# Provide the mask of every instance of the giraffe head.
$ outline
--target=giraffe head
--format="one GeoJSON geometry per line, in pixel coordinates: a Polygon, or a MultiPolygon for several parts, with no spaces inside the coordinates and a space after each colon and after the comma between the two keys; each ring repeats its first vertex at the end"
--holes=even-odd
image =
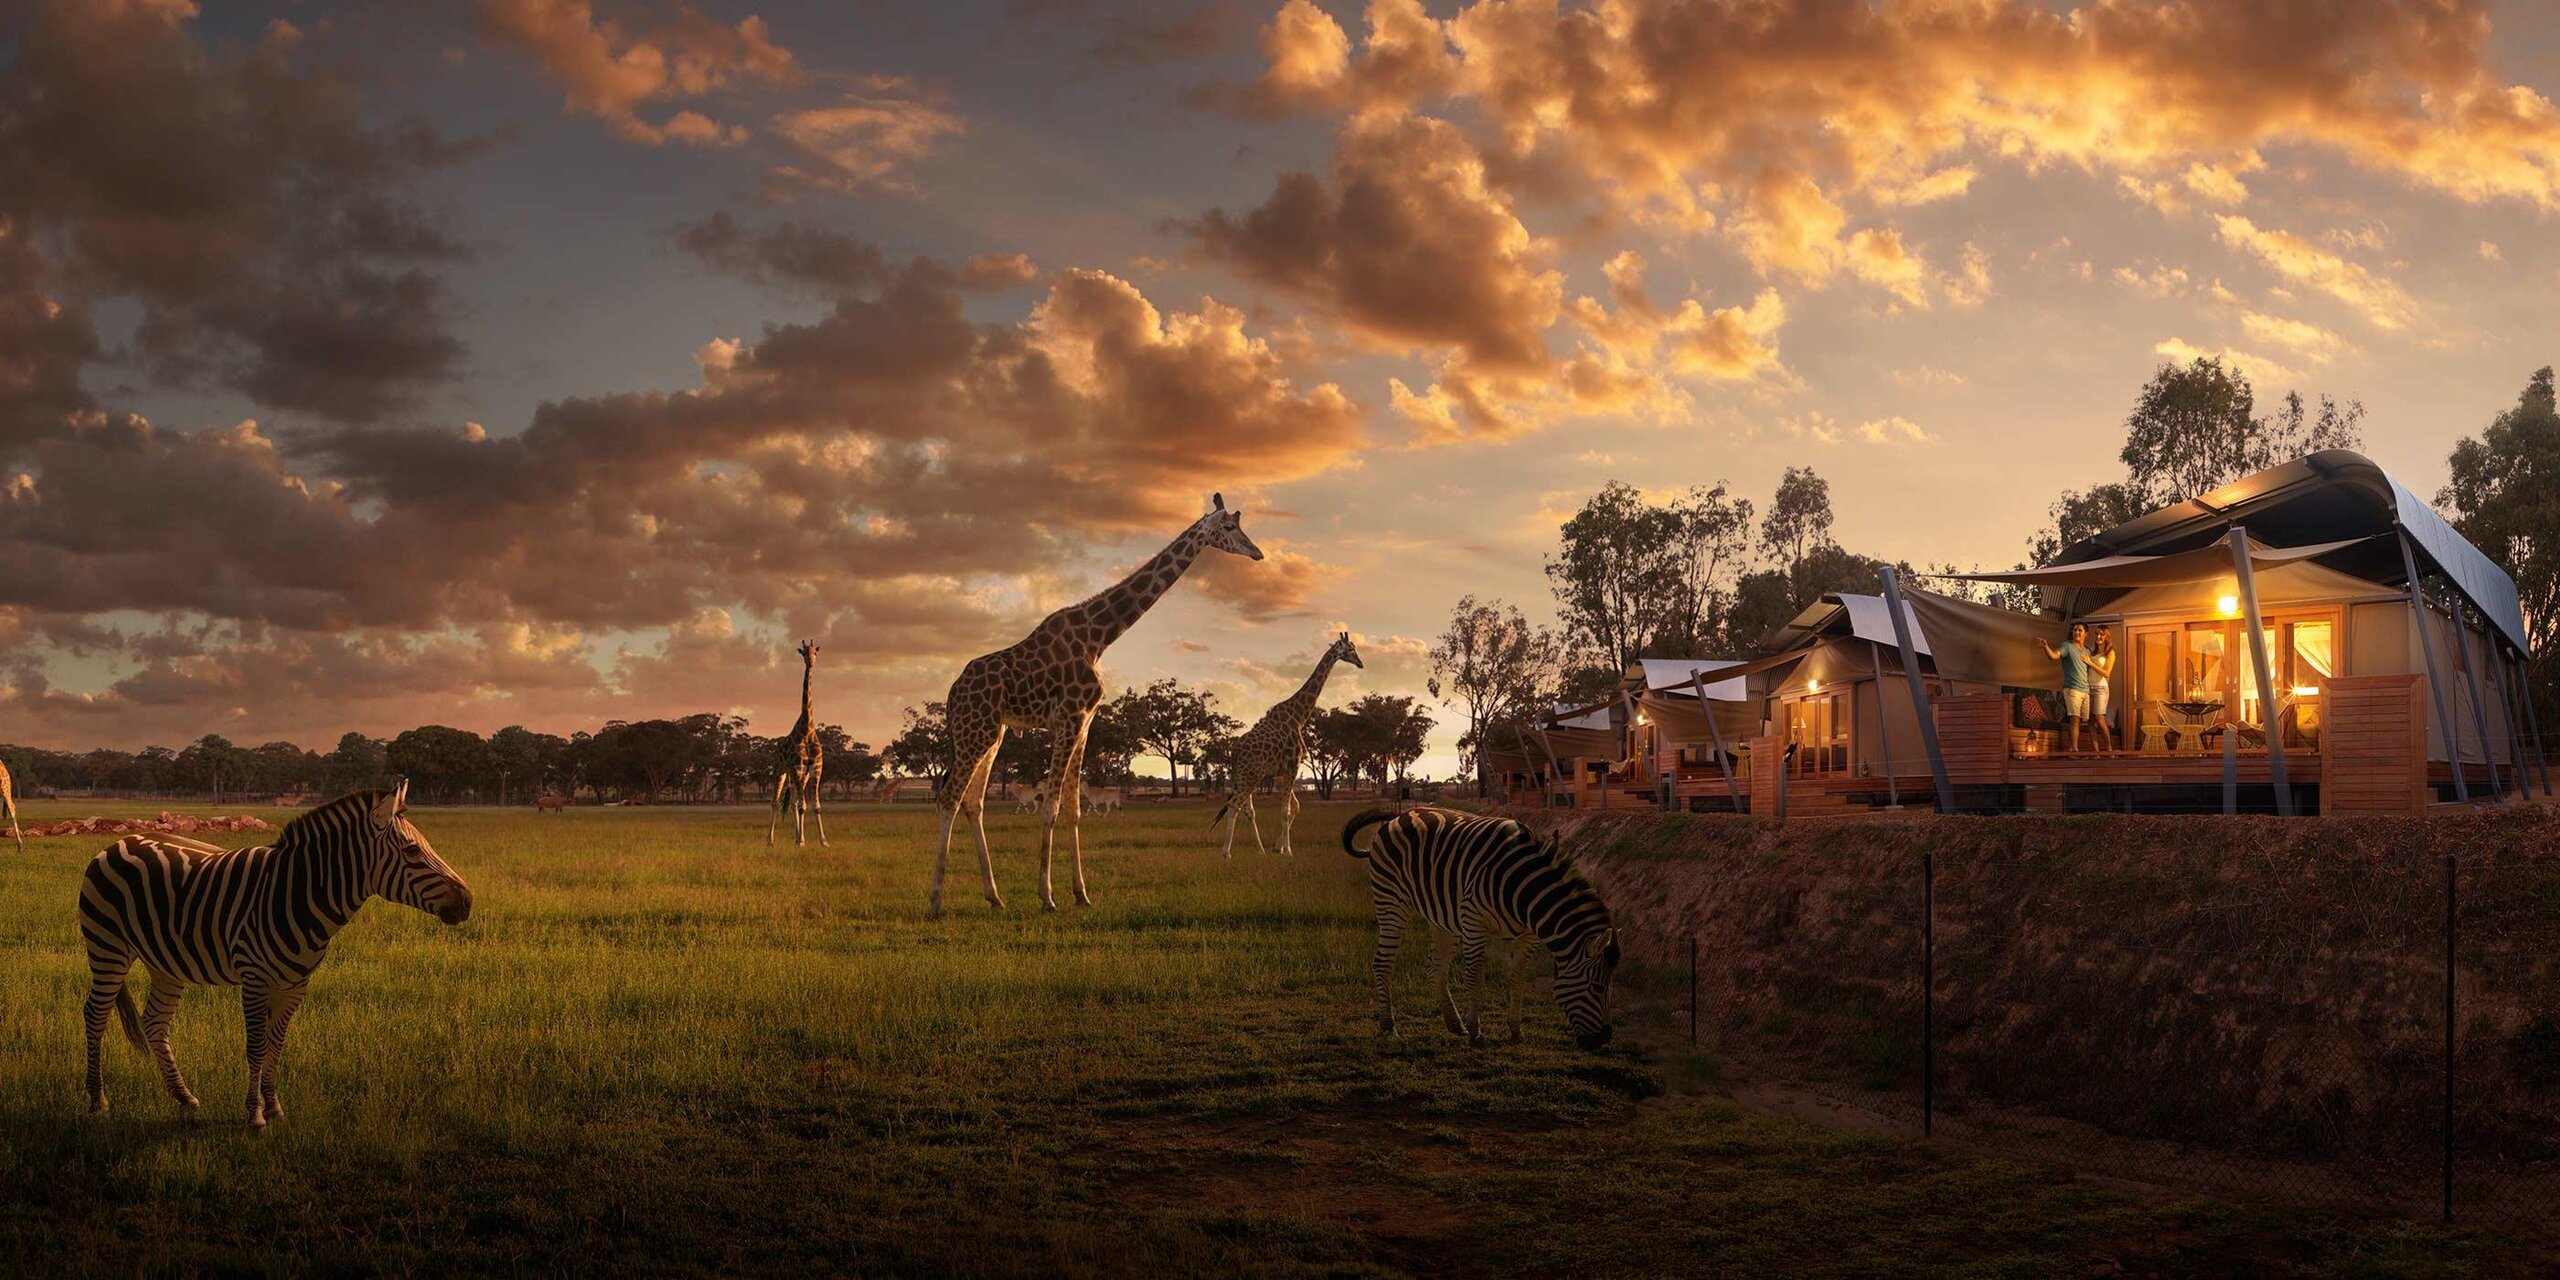
{"type": "Polygon", "coordinates": [[[1207,546],[1260,561],[1265,555],[1241,529],[1240,512],[1226,509],[1222,494],[1213,493],[1209,509],[1194,526],[1204,539],[1207,546]]]}
{"type": "Polygon", "coordinates": [[[1330,650],[1333,657],[1354,667],[1365,670],[1365,666],[1360,657],[1348,631],[1343,631],[1333,643],[1330,650]]]}
{"type": "Polygon", "coordinates": [[[796,652],[803,660],[805,665],[814,665],[814,659],[821,647],[813,640],[805,640],[797,646],[796,652]]]}

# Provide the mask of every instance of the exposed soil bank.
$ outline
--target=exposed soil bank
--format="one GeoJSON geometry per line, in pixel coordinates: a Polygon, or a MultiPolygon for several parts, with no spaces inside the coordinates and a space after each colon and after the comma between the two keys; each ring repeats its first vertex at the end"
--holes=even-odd
{"type": "Polygon", "coordinates": [[[2023,1104],[2128,1134],[2311,1155],[2401,1159],[2434,1150],[2441,1131],[2447,853],[2456,856],[2457,1134],[2466,1151],[2530,1159],[2560,1158],[2560,815],[2531,809],[2448,818],[2297,819],[2095,815],[1775,822],[1744,817],[1512,810],[1530,825],[1559,833],[1616,912],[1627,951],[1658,966],[1685,968],[1690,937],[1699,940],[1702,1038],[1771,1049],[1818,1071],[1862,1074],[1884,1089],[1918,1084],[1924,859],[1934,864],[1937,1059],[1943,1099],[2023,1104]]]}

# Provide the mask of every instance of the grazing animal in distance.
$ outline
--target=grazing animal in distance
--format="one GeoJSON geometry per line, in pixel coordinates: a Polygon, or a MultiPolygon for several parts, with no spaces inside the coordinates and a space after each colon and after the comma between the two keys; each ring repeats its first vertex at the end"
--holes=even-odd
{"type": "Polygon", "coordinates": [[[984,797],[990,768],[1008,728],[1048,729],[1052,736],[1040,847],[1042,901],[1045,910],[1057,910],[1051,875],[1057,830],[1063,821],[1073,867],[1075,902],[1090,906],[1080,851],[1080,789],[1069,789],[1065,780],[1080,777],[1087,732],[1103,691],[1097,663],[1106,648],[1147,613],[1204,551],[1215,550],[1261,560],[1264,555],[1241,530],[1240,513],[1226,509],[1222,496],[1213,493],[1208,511],[1125,579],[1091,597],[1053,612],[1017,644],[969,661],[945,698],[950,755],[934,796],[942,816],[929,900],[935,914],[942,910],[944,878],[954,829],[964,812],[970,820],[980,856],[986,901],[1002,909],[983,821],[984,797]]]}
{"type": "Polygon", "coordinates": [[[1278,783],[1283,806],[1278,844],[1281,854],[1293,854],[1293,826],[1300,807],[1296,784],[1304,755],[1308,731],[1330,671],[1338,661],[1366,669],[1347,630],[1330,644],[1298,691],[1269,710],[1251,729],[1229,741],[1228,795],[1210,825],[1226,822],[1222,852],[1231,857],[1238,813],[1250,821],[1258,852],[1263,850],[1253,799],[1254,790],[1266,780],[1278,783]]]}
{"type": "Polygon", "coordinates": [[[435,915],[447,925],[460,925],[472,913],[472,893],[407,818],[405,781],[392,791],[360,790],[307,811],[283,826],[273,844],[227,851],[203,842],[167,835],[128,835],[94,857],[83,875],[78,911],[92,979],[85,1007],[88,1093],[93,1114],[108,1110],[100,1048],[110,1011],[118,1016],[128,1040],[154,1057],[169,1095],[191,1113],[200,1105],[181,1075],[170,1044],[170,1027],[187,984],[241,987],[245,1018],[248,1123],[256,1129],[283,1115],[275,1081],[287,1030],[334,935],[368,899],[376,896],[435,915]],[[147,1008],[138,1018],[125,980],[137,960],[152,971],[147,1008]]]}
{"type": "Polygon", "coordinates": [[[550,812],[563,810],[571,804],[569,797],[553,794],[544,794],[536,797],[535,804],[539,812],[550,812]]]}
{"type": "Polygon", "coordinates": [[[11,776],[4,762],[0,762],[0,815],[5,815],[11,835],[20,853],[24,852],[23,836],[20,829],[18,813],[11,776]]]}
{"type": "Polygon", "coordinates": [[[1520,1038],[1519,1007],[1527,982],[1530,943],[1543,943],[1555,962],[1554,994],[1581,1048],[1596,1049],[1610,1041],[1609,982],[1620,957],[1617,935],[1606,906],[1551,840],[1543,840],[1512,820],[1426,807],[1403,810],[1372,808],[1352,818],[1342,832],[1344,850],[1368,863],[1378,935],[1372,965],[1380,1035],[1396,1035],[1389,979],[1398,942],[1409,916],[1420,915],[1427,926],[1456,936],[1468,994],[1463,1015],[1449,988],[1447,967],[1436,939],[1432,951],[1446,1027],[1481,1043],[1480,986],[1487,944],[1496,938],[1519,940],[1511,1038],[1520,1038]],[[1376,832],[1365,850],[1358,837],[1372,827],[1376,832]]]}
{"type": "Polygon", "coordinates": [[[769,822],[768,847],[774,843],[775,832],[787,801],[795,823],[795,847],[805,847],[809,822],[814,817],[821,846],[827,846],[819,793],[823,777],[824,749],[813,722],[811,690],[815,657],[820,648],[814,640],[804,640],[796,649],[804,664],[800,717],[780,744],[780,769],[775,786],[772,817],[769,822]]]}

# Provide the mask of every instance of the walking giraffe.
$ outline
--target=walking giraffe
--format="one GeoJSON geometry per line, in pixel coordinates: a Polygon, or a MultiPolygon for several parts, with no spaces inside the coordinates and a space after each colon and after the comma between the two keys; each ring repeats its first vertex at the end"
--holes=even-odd
{"type": "Polygon", "coordinates": [[[0,814],[4,814],[9,825],[10,833],[20,853],[24,852],[23,836],[20,831],[18,815],[11,776],[4,762],[0,762],[0,814]]]}
{"type": "Polygon", "coordinates": [[[820,650],[815,641],[803,641],[796,650],[804,664],[801,714],[789,734],[781,740],[780,761],[767,842],[771,848],[787,799],[795,824],[795,847],[805,847],[808,825],[814,817],[822,848],[827,846],[819,794],[823,776],[824,751],[813,721],[811,689],[815,654],[820,650]]]}
{"type": "Polygon", "coordinates": [[[1264,555],[1241,530],[1240,513],[1226,509],[1221,495],[1213,494],[1209,511],[1124,580],[1090,598],[1051,613],[1022,642],[968,662],[945,699],[950,754],[934,795],[943,817],[929,898],[938,915],[954,827],[964,810],[969,817],[980,856],[985,896],[992,907],[1002,908],[983,822],[984,795],[992,762],[1007,728],[1048,729],[1052,735],[1040,844],[1041,892],[1044,910],[1056,910],[1051,874],[1057,827],[1064,817],[1077,905],[1091,905],[1081,864],[1080,833],[1081,788],[1064,784],[1080,777],[1087,731],[1103,692],[1097,664],[1103,652],[1169,590],[1204,550],[1212,549],[1260,560],[1264,555]]]}
{"type": "Polygon", "coordinates": [[[1252,728],[1230,741],[1229,792],[1211,826],[1222,820],[1227,824],[1222,852],[1231,857],[1235,825],[1239,814],[1250,821],[1258,852],[1264,849],[1254,812],[1253,791],[1265,781],[1277,781],[1284,804],[1278,851],[1293,854],[1292,829],[1300,806],[1295,786],[1304,753],[1307,733],[1328,675],[1337,660],[1365,669],[1347,630],[1329,646],[1300,690],[1272,708],[1252,728]]]}

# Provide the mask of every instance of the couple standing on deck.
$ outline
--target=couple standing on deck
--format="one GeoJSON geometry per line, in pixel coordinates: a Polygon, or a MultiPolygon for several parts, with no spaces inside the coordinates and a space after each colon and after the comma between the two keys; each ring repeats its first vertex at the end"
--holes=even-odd
{"type": "Polygon", "coordinates": [[[2089,626],[2084,622],[2071,623],[2066,643],[2058,649],[2040,637],[2036,641],[2049,657],[2062,662],[2064,714],[2069,724],[2069,752],[2079,751],[2082,721],[2090,722],[2094,740],[2101,751],[2113,749],[2108,728],[2111,677],[2117,663],[2111,630],[2103,625],[2097,629],[2094,649],[2088,646],[2089,626]]]}

